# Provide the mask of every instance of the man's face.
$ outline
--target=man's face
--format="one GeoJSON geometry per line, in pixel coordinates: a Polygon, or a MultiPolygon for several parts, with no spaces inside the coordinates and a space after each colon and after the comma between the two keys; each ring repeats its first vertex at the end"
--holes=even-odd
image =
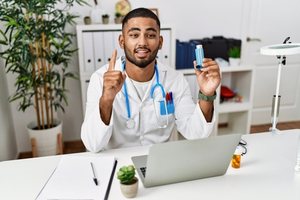
{"type": "Polygon", "coordinates": [[[125,54],[128,61],[141,68],[145,68],[146,67],[155,60],[158,51],[162,46],[163,39],[160,35],[160,31],[156,21],[150,18],[139,17],[137,18],[132,18],[124,25],[122,33],[119,40],[121,47],[124,48],[125,54]]]}

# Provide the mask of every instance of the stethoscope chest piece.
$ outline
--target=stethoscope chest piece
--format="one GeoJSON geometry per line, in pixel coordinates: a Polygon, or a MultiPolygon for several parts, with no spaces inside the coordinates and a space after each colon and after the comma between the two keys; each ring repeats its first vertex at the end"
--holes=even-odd
{"type": "Polygon", "coordinates": [[[133,129],[135,125],[135,121],[134,120],[130,118],[130,119],[127,120],[126,125],[128,129],[133,129]]]}

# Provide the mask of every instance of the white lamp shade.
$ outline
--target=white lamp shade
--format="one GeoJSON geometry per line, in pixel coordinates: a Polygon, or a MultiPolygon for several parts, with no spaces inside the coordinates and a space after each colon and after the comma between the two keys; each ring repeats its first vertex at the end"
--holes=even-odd
{"type": "Polygon", "coordinates": [[[286,44],[281,44],[271,45],[263,47],[260,49],[260,53],[263,55],[277,56],[281,56],[290,55],[300,54],[300,43],[290,43],[286,44]]]}

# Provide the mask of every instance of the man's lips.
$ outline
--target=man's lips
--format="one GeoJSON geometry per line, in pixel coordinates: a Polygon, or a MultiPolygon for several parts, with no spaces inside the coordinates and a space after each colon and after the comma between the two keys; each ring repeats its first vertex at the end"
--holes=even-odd
{"type": "Polygon", "coordinates": [[[135,52],[136,53],[138,57],[143,57],[147,56],[150,51],[149,49],[136,49],[135,52]]]}

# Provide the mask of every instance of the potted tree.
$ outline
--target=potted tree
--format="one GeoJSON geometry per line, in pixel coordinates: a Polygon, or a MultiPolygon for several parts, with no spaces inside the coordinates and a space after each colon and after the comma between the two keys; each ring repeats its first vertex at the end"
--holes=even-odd
{"type": "Polygon", "coordinates": [[[80,5],[87,4],[82,0],[70,0],[66,1],[56,0],[46,0],[42,1],[38,0],[23,1],[15,0],[5,1],[0,1],[0,20],[4,27],[0,32],[0,44],[4,45],[5,49],[0,53],[0,57],[5,60],[6,73],[12,73],[16,76],[15,85],[15,92],[10,98],[10,102],[15,101],[19,101],[18,110],[25,112],[28,108],[33,107],[36,114],[36,121],[28,125],[29,134],[31,139],[33,156],[37,156],[52,155],[58,153],[62,153],[62,133],[61,129],[62,123],[59,119],[55,118],[57,109],[64,111],[64,105],[67,105],[66,86],[66,80],[69,78],[75,78],[75,74],[68,70],[69,62],[76,49],[72,47],[72,38],[76,35],[65,30],[66,26],[74,23],[75,15],[68,13],[68,9],[76,2],[80,5]],[[56,7],[58,3],[64,3],[64,7],[60,9],[56,7]],[[43,146],[47,150],[42,150],[43,146]],[[52,134],[51,130],[55,131],[52,134]]]}
{"type": "Polygon", "coordinates": [[[136,196],[138,189],[138,180],[135,176],[135,169],[133,165],[127,165],[129,166],[125,166],[121,167],[117,173],[117,177],[120,181],[120,185],[121,191],[124,196],[128,198],[132,198],[136,196]]]}
{"type": "Polygon", "coordinates": [[[229,48],[228,54],[229,58],[229,62],[231,66],[236,66],[240,65],[240,64],[241,48],[236,46],[229,48]]]}

